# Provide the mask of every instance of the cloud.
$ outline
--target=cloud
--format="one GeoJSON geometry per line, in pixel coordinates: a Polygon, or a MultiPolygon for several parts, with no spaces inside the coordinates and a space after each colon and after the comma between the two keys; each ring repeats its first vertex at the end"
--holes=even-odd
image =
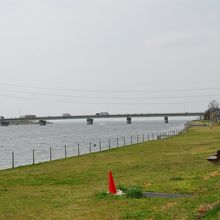
{"type": "Polygon", "coordinates": [[[193,47],[193,48],[206,45],[218,41],[220,35],[220,31],[213,31],[201,30],[198,32],[187,30],[185,31],[173,31],[162,33],[153,37],[149,37],[144,40],[144,48],[146,49],[171,48],[186,48],[193,47]]]}

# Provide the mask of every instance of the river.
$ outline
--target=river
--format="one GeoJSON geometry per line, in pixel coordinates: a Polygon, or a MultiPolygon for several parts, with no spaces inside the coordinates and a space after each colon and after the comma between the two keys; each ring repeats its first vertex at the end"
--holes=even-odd
{"type": "Polygon", "coordinates": [[[121,120],[99,120],[95,121],[93,125],[88,125],[83,121],[72,120],[64,121],[54,121],[54,123],[45,126],[33,125],[17,125],[5,127],[0,127],[0,169],[3,169],[12,167],[12,153],[14,151],[15,167],[23,165],[32,164],[33,162],[33,149],[34,151],[34,162],[37,163],[50,160],[50,146],[53,161],[55,159],[62,158],[66,155],[67,157],[77,155],[79,145],[79,153],[83,154],[100,150],[100,143],[102,150],[118,146],[124,146],[124,138],[126,144],[141,142],[141,141],[151,139],[156,136],[157,133],[170,131],[177,129],[182,129],[184,126],[185,120],[170,120],[167,124],[162,121],[152,121],[144,119],[142,120],[132,121],[132,124],[126,124],[126,122],[121,120]]]}

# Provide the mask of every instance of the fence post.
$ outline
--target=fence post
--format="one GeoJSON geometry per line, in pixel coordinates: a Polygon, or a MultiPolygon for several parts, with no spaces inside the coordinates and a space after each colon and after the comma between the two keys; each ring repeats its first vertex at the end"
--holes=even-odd
{"type": "Polygon", "coordinates": [[[144,140],[145,138],[143,133],[142,138],[143,144],[144,142],[144,140]]]}
{"type": "Polygon", "coordinates": [[[14,152],[12,152],[12,168],[16,167],[15,166],[14,159],[14,152]]]}
{"type": "Polygon", "coordinates": [[[33,166],[35,163],[35,152],[33,148],[33,166]]]}
{"type": "Polygon", "coordinates": [[[52,148],[50,146],[50,161],[52,161],[52,148]]]}
{"type": "Polygon", "coordinates": [[[148,142],[149,140],[149,132],[148,134],[148,142]]]}
{"type": "Polygon", "coordinates": [[[64,148],[65,152],[65,159],[67,156],[67,149],[65,144],[64,148]]]}
{"type": "Polygon", "coordinates": [[[116,139],[117,143],[117,149],[119,145],[118,141],[118,138],[116,139]]]}
{"type": "Polygon", "coordinates": [[[124,147],[126,145],[125,138],[124,136],[124,147]]]}
{"type": "Polygon", "coordinates": [[[110,139],[108,139],[109,151],[110,149],[110,145],[111,147],[110,143],[110,139]]]}
{"type": "Polygon", "coordinates": [[[91,142],[89,142],[89,153],[91,153],[91,142]]]}
{"type": "Polygon", "coordinates": [[[80,156],[80,144],[78,144],[78,156],[80,156]]]}
{"type": "Polygon", "coordinates": [[[99,150],[101,153],[101,141],[99,141],[99,150]]]}

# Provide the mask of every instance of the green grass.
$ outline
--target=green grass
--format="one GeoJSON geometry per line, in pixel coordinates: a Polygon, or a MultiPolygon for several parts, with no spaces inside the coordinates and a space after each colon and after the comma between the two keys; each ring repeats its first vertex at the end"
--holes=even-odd
{"type": "Polygon", "coordinates": [[[153,219],[157,220],[172,219],[195,219],[197,215],[203,219],[218,219],[220,210],[218,206],[213,206],[213,208],[206,211],[203,216],[199,215],[199,207],[220,203],[220,165],[214,165],[207,161],[206,158],[220,148],[220,127],[214,127],[212,128],[208,127],[191,127],[186,133],[164,140],[146,142],[146,143],[133,145],[99,153],[45,163],[35,165],[0,171],[0,219],[52,219],[80,219],[153,219]],[[193,197],[171,199],[159,198],[134,198],[110,196],[105,193],[108,189],[108,172],[111,168],[116,184],[127,186],[138,186],[144,191],[171,193],[182,193],[193,194],[193,197]]]}
{"type": "Polygon", "coordinates": [[[218,207],[215,207],[211,210],[206,212],[203,218],[205,218],[207,220],[219,220],[220,218],[220,206],[216,206],[218,207]]]}

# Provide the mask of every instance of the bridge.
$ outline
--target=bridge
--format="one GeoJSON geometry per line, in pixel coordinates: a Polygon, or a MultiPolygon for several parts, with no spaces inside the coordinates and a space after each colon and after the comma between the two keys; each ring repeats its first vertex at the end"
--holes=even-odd
{"type": "MultiPolygon", "coordinates": [[[[26,121],[35,121],[44,122],[50,120],[58,120],[77,119],[86,119],[88,125],[92,125],[94,120],[94,119],[109,118],[126,118],[127,122],[127,124],[131,124],[132,118],[138,118],[157,117],[163,117],[165,123],[168,123],[169,117],[183,117],[196,116],[203,117],[204,113],[205,112],[186,112],[182,113],[158,113],[130,114],[110,114],[102,115],[98,114],[90,115],[77,115],[59,116],[55,116],[35,117],[37,116],[18,118],[7,118],[1,119],[1,122],[3,122],[7,124],[7,122],[12,123],[26,121]]],[[[41,124],[45,126],[45,123],[41,124]]]]}

